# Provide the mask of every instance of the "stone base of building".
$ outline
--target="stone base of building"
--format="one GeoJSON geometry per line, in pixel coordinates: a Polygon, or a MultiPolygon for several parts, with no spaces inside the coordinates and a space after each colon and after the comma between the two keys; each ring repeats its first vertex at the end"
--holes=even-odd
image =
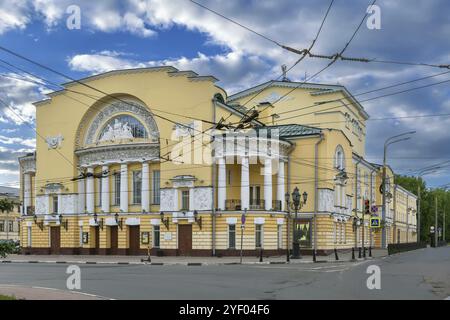
{"type": "MultiPolygon", "coordinates": [[[[104,256],[108,255],[127,256],[148,256],[148,249],[140,249],[134,252],[129,249],[114,249],[116,250],[102,248],[98,249],[94,248],[60,248],[58,252],[54,252],[51,248],[22,248],[21,253],[23,255],[97,255],[104,256]]],[[[162,249],[152,248],[150,251],[151,256],[181,256],[204,257],[209,257],[213,256],[213,251],[206,249],[192,249],[189,254],[181,254],[179,249],[162,249]]],[[[218,257],[236,257],[240,256],[240,250],[232,249],[218,249],[214,255],[218,257]]],[[[280,249],[278,250],[263,250],[263,257],[276,256],[283,256],[287,254],[286,249],[280,249]]],[[[262,252],[258,249],[253,250],[243,250],[242,255],[248,257],[259,257],[262,252]]],[[[317,256],[327,256],[334,253],[334,249],[318,249],[316,252],[317,256]]],[[[301,255],[312,256],[314,250],[307,248],[302,248],[300,251],[301,255]]],[[[351,248],[347,248],[343,249],[337,249],[338,253],[347,253],[351,251],[351,248]]]]}

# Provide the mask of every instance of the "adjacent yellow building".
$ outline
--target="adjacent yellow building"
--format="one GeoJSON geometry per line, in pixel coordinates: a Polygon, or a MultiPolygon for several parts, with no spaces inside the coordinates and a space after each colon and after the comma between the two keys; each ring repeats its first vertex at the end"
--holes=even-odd
{"type": "MultiPolygon", "coordinates": [[[[361,246],[380,246],[381,232],[372,230],[369,225],[371,215],[380,214],[381,196],[381,166],[365,160],[366,121],[369,117],[365,110],[343,86],[272,81],[229,96],[226,91],[216,85],[217,79],[211,76],[201,76],[192,71],[180,71],[172,67],[149,68],[113,71],[65,84],[65,89],[48,95],[48,99],[36,103],[36,130],[43,139],[38,138],[36,152],[20,158],[22,215],[21,243],[25,253],[50,254],[145,254],[149,251],[154,255],[239,255],[242,248],[244,255],[256,255],[262,249],[268,255],[285,255],[293,240],[294,210],[291,196],[289,206],[285,195],[298,187],[303,195],[296,222],[302,253],[310,253],[314,248],[319,255],[335,249],[344,250],[361,246]],[[369,200],[370,213],[365,211],[369,200]]],[[[402,198],[405,190],[393,185],[393,171],[388,169],[388,192],[394,195],[387,205],[386,218],[383,223],[388,243],[415,241],[415,197],[408,193],[405,205],[402,198]],[[407,220],[394,220],[408,209],[407,220]]]]}

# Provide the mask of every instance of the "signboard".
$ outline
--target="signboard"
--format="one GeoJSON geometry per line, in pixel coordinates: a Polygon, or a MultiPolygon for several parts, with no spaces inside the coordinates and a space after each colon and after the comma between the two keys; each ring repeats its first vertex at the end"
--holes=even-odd
{"type": "Polygon", "coordinates": [[[380,228],[381,226],[381,221],[379,217],[372,217],[370,220],[370,228],[380,228]]]}
{"type": "Polygon", "coordinates": [[[149,244],[149,232],[141,232],[141,243],[144,244],[149,244]]]}
{"type": "Polygon", "coordinates": [[[164,233],[164,240],[165,240],[167,241],[172,240],[172,234],[171,232],[168,232],[164,233]]]}
{"type": "Polygon", "coordinates": [[[82,235],[82,240],[83,244],[88,244],[89,242],[89,233],[87,232],[83,232],[82,235]]]}
{"type": "Polygon", "coordinates": [[[245,214],[242,214],[241,217],[241,222],[242,226],[241,226],[243,229],[246,221],[246,217],[245,214]]]}
{"type": "Polygon", "coordinates": [[[371,212],[376,213],[378,212],[378,207],[375,205],[374,204],[371,208],[371,212]]]}

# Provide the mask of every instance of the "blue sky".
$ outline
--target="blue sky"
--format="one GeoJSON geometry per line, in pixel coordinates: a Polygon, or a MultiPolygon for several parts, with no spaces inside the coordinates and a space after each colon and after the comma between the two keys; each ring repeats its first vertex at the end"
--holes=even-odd
{"type": "MultiPolygon", "coordinates": [[[[232,93],[278,77],[281,64],[293,64],[297,56],[184,0],[165,1],[161,0],[92,1],[78,0],[0,0],[0,44],[24,55],[76,78],[113,69],[162,65],[172,65],[180,69],[191,69],[201,74],[211,74],[220,79],[220,85],[232,93]],[[81,8],[81,30],[70,30],[66,27],[67,7],[74,4],[81,8]]],[[[442,64],[450,64],[450,21],[447,16],[450,11],[450,2],[443,0],[377,0],[381,11],[381,30],[369,30],[364,24],[346,52],[348,56],[442,64]]],[[[197,0],[202,3],[282,43],[298,48],[308,47],[314,37],[330,1],[322,0],[239,1],[197,0]]],[[[450,159],[450,117],[430,117],[368,121],[367,156],[369,161],[381,162],[383,141],[391,135],[411,130],[417,130],[413,141],[396,145],[389,154],[389,163],[397,172],[410,173],[419,168],[450,159]]],[[[26,120],[26,124],[7,108],[0,104],[0,185],[14,186],[18,181],[17,156],[34,149],[35,133],[29,126],[34,120],[34,108],[30,103],[43,98],[48,89],[41,84],[20,81],[0,62],[0,97],[26,120]]],[[[311,81],[345,85],[354,94],[430,75],[441,73],[443,69],[415,66],[355,63],[339,61],[311,81]]],[[[450,92],[448,83],[362,103],[373,119],[417,115],[450,113],[450,92]]],[[[335,0],[314,50],[319,53],[331,54],[340,50],[349,39],[371,1],[359,0],[335,0]]],[[[306,59],[289,73],[290,80],[299,80],[320,70],[328,61],[315,59],[306,59]]],[[[67,81],[1,52],[0,58],[56,83],[67,81]]],[[[450,79],[449,74],[396,88],[357,97],[362,100],[388,93],[450,79]]],[[[443,170],[426,178],[430,187],[449,183],[450,170],[443,170]]]]}

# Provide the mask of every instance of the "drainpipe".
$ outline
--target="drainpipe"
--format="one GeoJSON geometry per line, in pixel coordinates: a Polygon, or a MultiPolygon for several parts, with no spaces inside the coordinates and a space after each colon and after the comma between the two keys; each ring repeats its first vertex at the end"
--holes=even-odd
{"type": "MultiPolygon", "coordinates": [[[[372,200],[374,196],[373,191],[373,175],[377,170],[378,169],[373,169],[370,174],[371,175],[370,180],[370,199],[371,209],[373,204],[372,200]]],[[[371,252],[372,242],[372,228],[369,228],[370,232],[369,237],[369,246],[371,252]]],[[[372,216],[372,214],[369,215],[372,216]]],[[[376,199],[375,202],[376,204],[376,199]]]]}
{"type": "MultiPolygon", "coordinates": [[[[359,180],[358,171],[358,165],[361,163],[362,159],[360,156],[359,159],[355,165],[355,210],[355,214],[356,220],[358,217],[358,178],[359,180]]],[[[357,238],[358,230],[358,226],[355,222],[355,248],[358,248],[357,238]]],[[[363,237],[364,235],[364,225],[363,227],[363,237]]]]}
{"type": "Polygon", "coordinates": [[[318,165],[318,148],[320,143],[324,140],[324,136],[321,132],[320,135],[319,139],[315,144],[315,173],[315,177],[314,202],[314,214],[313,218],[314,230],[314,236],[313,257],[316,257],[317,249],[317,221],[318,203],[319,199],[318,198],[318,189],[319,187],[318,182],[319,178],[318,165]]]}
{"type": "MultiPolygon", "coordinates": [[[[216,202],[215,197],[216,199],[216,164],[213,157],[212,166],[212,200],[212,208],[211,212],[212,224],[212,256],[216,256],[216,202]]],[[[216,124],[216,108],[215,99],[213,99],[212,102],[212,106],[213,110],[212,115],[212,122],[216,124]]],[[[214,134],[213,134],[210,140],[212,144],[214,140],[214,134]]]]}

